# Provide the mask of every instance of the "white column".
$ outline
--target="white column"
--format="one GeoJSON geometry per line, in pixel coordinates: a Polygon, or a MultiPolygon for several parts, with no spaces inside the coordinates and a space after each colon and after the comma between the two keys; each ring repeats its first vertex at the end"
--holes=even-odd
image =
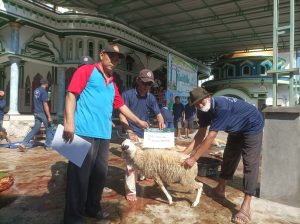
{"type": "Polygon", "coordinates": [[[64,114],[64,110],[65,94],[65,74],[66,68],[62,67],[58,67],[57,73],[57,77],[58,93],[57,110],[57,115],[62,115],[64,114]]]}
{"type": "Polygon", "coordinates": [[[18,109],[18,94],[19,76],[19,67],[21,59],[17,57],[14,57],[10,56],[9,58],[11,63],[10,74],[10,102],[8,114],[11,115],[17,115],[19,114],[18,109]]]}

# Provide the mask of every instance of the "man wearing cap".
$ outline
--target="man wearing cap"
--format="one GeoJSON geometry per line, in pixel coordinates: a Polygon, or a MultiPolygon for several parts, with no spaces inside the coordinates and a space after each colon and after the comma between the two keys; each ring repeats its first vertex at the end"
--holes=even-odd
{"type": "MultiPolygon", "coordinates": [[[[154,76],[152,71],[148,69],[142,69],[136,79],[136,87],[123,92],[122,97],[126,105],[134,112],[136,116],[143,120],[150,122],[150,111],[157,119],[159,128],[161,129],[165,127],[164,120],[159,107],[156,99],[154,95],[149,92],[154,82],[154,76]]],[[[131,164],[127,161],[125,176],[125,187],[126,199],[130,202],[136,201],[136,197],[135,174],[131,164]]],[[[140,128],[133,123],[129,121],[120,113],[119,117],[124,129],[125,129],[128,137],[130,139],[137,142],[144,137],[144,130],[140,128]]]]}
{"type": "Polygon", "coordinates": [[[196,106],[200,111],[198,115],[199,123],[199,130],[191,143],[184,152],[191,155],[184,163],[185,167],[189,168],[193,166],[197,161],[210,147],[214,139],[220,130],[228,133],[227,143],[224,152],[222,167],[218,184],[210,193],[210,196],[225,197],[225,188],[227,180],[231,180],[242,156],[243,160],[244,168],[244,179],[243,183],[245,196],[240,209],[233,219],[234,223],[247,223],[251,220],[250,213],[250,205],[252,197],[256,192],[256,187],[258,175],[263,133],[264,121],[262,114],[255,106],[244,101],[231,97],[220,96],[212,97],[205,89],[198,87],[190,92],[190,97],[192,104],[196,106]],[[207,126],[210,126],[207,134],[206,135],[207,126]]]}
{"type": "Polygon", "coordinates": [[[40,82],[40,87],[36,88],[34,91],[33,99],[34,111],[34,115],[35,121],[34,125],[32,129],[27,135],[19,146],[19,150],[23,152],[25,151],[27,147],[31,147],[33,145],[29,143],[32,138],[39,132],[42,122],[46,130],[46,138],[45,145],[47,150],[50,146],[51,148],[52,138],[52,130],[50,125],[52,121],[52,120],[48,104],[48,93],[46,89],[48,88],[48,80],[46,79],[41,79],[40,82]]]}
{"type": "Polygon", "coordinates": [[[120,57],[123,57],[117,45],[109,45],[100,51],[99,55],[100,61],[94,64],[87,64],[79,67],[75,72],[70,83],[66,97],[65,109],[64,130],[63,137],[66,142],[72,142],[75,133],[87,141],[91,143],[91,147],[81,167],[78,167],[73,163],[69,161],[67,172],[66,203],[64,217],[64,223],[72,224],[85,223],[85,216],[102,219],[108,216],[101,208],[100,202],[105,184],[108,170],[108,161],[109,147],[112,131],[112,114],[113,108],[118,110],[141,128],[148,128],[147,122],[140,119],[133,114],[124,103],[120,95],[112,76],[113,70],[117,65],[120,57]]]}

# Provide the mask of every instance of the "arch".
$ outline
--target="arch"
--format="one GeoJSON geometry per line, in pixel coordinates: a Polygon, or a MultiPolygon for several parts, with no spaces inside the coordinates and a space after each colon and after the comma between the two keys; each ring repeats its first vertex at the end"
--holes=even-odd
{"type": "Polygon", "coordinates": [[[47,37],[45,33],[41,33],[32,37],[30,41],[28,41],[25,45],[25,49],[21,51],[23,55],[29,56],[33,58],[39,59],[47,61],[57,61],[59,58],[59,52],[54,45],[54,43],[47,37]]]}
{"type": "Polygon", "coordinates": [[[249,97],[247,93],[241,90],[232,88],[226,88],[228,89],[223,89],[219,91],[218,91],[213,95],[216,96],[232,96],[245,101],[250,102],[252,101],[250,97],[249,97]]]}
{"type": "Polygon", "coordinates": [[[225,63],[223,66],[223,76],[219,78],[223,78],[225,79],[229,77],[233,77],[236,76],[236,69],[234,64],[229,63],[225,63]]]}
{"type": "Polygon", "coordinates": [[[94,59],[94,55],[95,51],[94,53],[95,49],[94,51],[95,47],[95,43],[94,40],[90,39],[88,41],[87,47],[88,45],[88,56],[89,56],[93,59],[94,59]]]}
{"type": "Polygon", "coordinates": [[[269,70],[273,67],[271,66],[273,66],[271,61],[267,59],[263,61],[262,61],[259,66],[260,68],[260,74],[264,74],[269,70]]]}
{"type": "Polygon", "coordinates": [[[76,38],[76,58],[79,59],[82,55],[83,57],[83,40],[82,38],[78,38],[77,40],[76,38]]]}
{"type": "Polygon", "coordinates": [[[67,38],[66,43],[66,59],[68,60],[72,60],[73,58],[73,40],[71,38],[67,38]]]}

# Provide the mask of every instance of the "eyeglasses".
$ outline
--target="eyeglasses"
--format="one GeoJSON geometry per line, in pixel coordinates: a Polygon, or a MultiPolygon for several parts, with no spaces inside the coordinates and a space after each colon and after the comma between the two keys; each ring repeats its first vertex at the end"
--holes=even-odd
{"type": "Polygon", "coordinates": [[[151,82],[142,82],[141,81],[142,85],[147,86],[152,86],[153,83],[151,82]]]}

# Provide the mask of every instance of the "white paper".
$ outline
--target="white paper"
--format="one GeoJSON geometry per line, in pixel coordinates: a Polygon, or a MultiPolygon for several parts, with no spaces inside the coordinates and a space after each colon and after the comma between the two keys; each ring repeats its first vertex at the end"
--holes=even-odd
{"type": "Polygon", "coordinates": [[[165,129],[161,130],[157,128],[152,128],[144,130],[144,133],[143,148],[171,148],[175,146],[174,133],[174,129],[165,129]]]}
{"type": "Polygon", "coordinates": [[[76,135],[74,135],[74,139],[73,139],[72,143],[66,143],[63,138],[63,134],[64,128],[63,126],[59,124],[56,130],[52,143],[52,148],[79,167],[81,167],[84,160],[87,154],[91,147],[91,143],[76,135]]]}

